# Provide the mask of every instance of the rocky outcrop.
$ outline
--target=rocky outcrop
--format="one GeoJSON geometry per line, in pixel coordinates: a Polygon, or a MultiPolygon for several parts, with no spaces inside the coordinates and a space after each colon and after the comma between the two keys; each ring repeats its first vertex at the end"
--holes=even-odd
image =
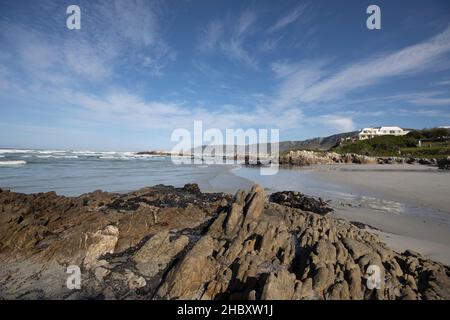
{"type": "Polygon", "coordinates": [[[437,162],[439,169],[448,170],[450,170],[450,157],[446,157],[446,158],[439,159],[437,162]]]}
{"type": "Polygon", "coordinates": [[[445,163],[445,158],[441,159],[429,158],[398,157],[374,157],[350,153],[346,154],[340,154],[333,152],[300,150],[296,151],[293,151],[280,155],[279,161],[281,165],[301,166],[317,164],[337,164],[341,163],[364,164],[416,164],[432,166],[439,166],[439,163],[445,163]]]}
{"type": "Polygon", "coordinates": [[[284,165],[305,166],[303,165],[322,164],[349,163],[361,164],[376,163],[378,158],[355,154],[340,154],[333,152],[324,152],[301,150],[297,151],[291,151],[287,153],[280,156],[280,164],[284,165]]]}
{"type": "Polygon", "coordinates": [[[323,215],[333,211],[329,204],[320,198],[316,199],[317,198],[307,196],[299,192],[289,191],[284,191],[280,192],[276,192],[270,195],[269,201],[276,203],[286,206],[300,209],[304,211],[308,211],[323,215]]]}
{"type": "Polygon", "coordinates": [[[436,166],[438,162],[438,160],[434,158],[420,158],[406,157],[408,158],[402,157],[381,157],[377,158],[377,163],[380,164],[416,164],[432,166],[436,166]]]}
{"type": "MultiPolygon", "coordinates": [[[[397,253],[388,248],[377,236],[350,223],[297,208],[267,201],[263,188],[255,186],[248,192],[239,190],[233,198],[225,194],[203,194],[192,185],[184,188],[158,186],[139,190],[125,195],[96,192],[75,198],[59,197],[53,193],[26,195],[4,191],[0,192],[0,256],[2,263],[0,270],[0,298],[26,299],[45,298],[78,299],[92,298],[109,299],[450,299],[450,267],[428,260],[413,251],[397,253]],[[67,265],[80,265],[82,275],[81,290],[71,290],[65,287],[67,265]]],[[[291,204],[303,198],[292,195],[291,204]]],[[[286,195],[289,200],[291,193],[280,193],[286,195]]]]}

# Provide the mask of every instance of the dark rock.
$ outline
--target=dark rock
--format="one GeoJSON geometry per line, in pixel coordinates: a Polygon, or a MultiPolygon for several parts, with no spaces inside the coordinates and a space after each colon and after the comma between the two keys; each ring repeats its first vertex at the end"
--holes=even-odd
{"type": "Polygon", "coordinates": [[[437,162],[439,169],[448,170],[450,170],[450,157],[445,157],[447,158],[442,158],[437,160],[437,162]]]}
{"type": "Polygon", "coordinates": [[[319,198],[310,197],[298,192],[288,191],[283,191],[281,192],[276,192],[272,194],[269,199],[272,202],[280,204],[286,206],[316,213],[322,215],[326,214],[333,211],[333,210],[328,203],[319,198]]]}
{"type": "Polygon", "coordinates": [[[375,230],[381,231],[381,230],[377,228],[367,224],[361,222],[355,221],[350,221],[351,224],[359,228],[359,229],[363,229],[363,230],[367,228],[375,230]]]}
{"type": "Polygon", "coordinates": [[[186,191],[193,194],[200,194],[200,192],[201,192],[199,187],[198,184],[194,183],[189,183],[191,184],[185,184],[183,188],[186,191]]]}

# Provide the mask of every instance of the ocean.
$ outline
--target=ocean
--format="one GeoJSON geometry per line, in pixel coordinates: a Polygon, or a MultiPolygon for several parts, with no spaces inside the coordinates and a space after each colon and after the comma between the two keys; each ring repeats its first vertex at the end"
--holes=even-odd
{"type": "Polygon", "coordinates": [[[58,194],[68,196],[75,196],[96,190],[101,190],[113,192],[126,192],[148,186],[163,184],[177,186],[182,186],[187,183],[198,183],[202,191],[212,191],[235,192],[239,187],[246,188],[251,187],[251,181],[235,176],[230,172],[238,167],[232,164],[221,165],[187,164],[180,165],[173,162],[169,156],[140,155],[134,152],[122,152],[112,151],[102,152],[94,151],[48,150],[0,149],[0,188],[8,189],[15,192],[32,193],[54,191],[58,194]]]}

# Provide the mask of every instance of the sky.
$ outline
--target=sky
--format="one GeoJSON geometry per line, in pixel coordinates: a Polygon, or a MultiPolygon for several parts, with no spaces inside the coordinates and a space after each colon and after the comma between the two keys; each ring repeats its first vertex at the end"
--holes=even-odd
{"type": "Polygon", "coordinates": [[[203,121],[203,129],[280,129],[280,140],[298,140],[360,129],[369,126],[397,125],[406,128],[423,128],[450,124],[450,0],[398,1],[338,0],[334,1],[204,0],[177,0],[157,1],[119,0],[97,1],[0,0],[0,147],[109,150],[133,150],[170,149],[174,144],[170,139],[173,130],[183,128],[192,130],[194,121],[203,121]],[[68,30],[66,8],[72,4],[79,5],[81,12],[81,30],[68,30]],[[381,30],[369,30],[366,25],[368,5],[377,4],[381,11],[381,30]]]}

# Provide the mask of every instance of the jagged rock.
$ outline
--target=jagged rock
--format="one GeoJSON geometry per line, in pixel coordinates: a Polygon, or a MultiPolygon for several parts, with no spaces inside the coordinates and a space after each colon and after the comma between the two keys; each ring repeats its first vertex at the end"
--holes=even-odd
{"type": "Polygon", "coordinates": [[[245,213],[245,217],[244,224],[247,224],[254,220],[257,220],[261,215],[263,211],[265,202],[265,198],[266,196],[264,190],[259,186],[253,186],[250,192],[246,198],[246,203],[244,209],[245,213]]]}
{"type": "Polygon", "coordinates": [[[108,253],[113,253],[116,244],[118,239],[119,233],[117,227],[110,225],[101,230],[100,230],[92,234],[87,235],[88,239],[88,243],[92,243],[89,246],[83,263],[85,268],[89,270],[99,265],[98,258],[108,253]]]}
{"type": "Polygon", "coordinates": [[[225,233],[228,237],[234,234],[237,227],[238,228],[242,224],[243,218],[243,206],[237,203],[233,203],[230,207],[226,222],[225,229],[225,233]]]}
{"type": "Polygon", "coordinates": [[[166,268],[167,266],[177,254],[181,252],[189,243],[189,238],[184,235],[179,236],[178,238],[172,239],[168,231],[164,231],[151,237],[132,257],[132,261],[136,262],[136,267],[142,275],[149,277],[153,277],[166,268]]]}
{"type": "Polygon", "coordinates": [[[354,259],[358,259],[362,256],[371,252],[371,248],[369,247],[365,244],[361,242],[351,238],[344,238],[342,241],[344,245],[348,250],[354,259]]]}
{"type": "Polygon", "coordinates": [[[346,300],[350,299],[350,293],[349,288],[347,282],[343,281],[336,283],[330,287],[326,294],[326,299],[329,300],[346,300]]]}
{"type": "Polygon", "coordinates": [[[326,263],[324,264],[335,263],[336,261],[336,256],[337,258],[336,251],[337,253],[336,248],[332,243],[332,242],[328,240],[323,239],[318,241],[315,247],[315,252],[322,262],[326,263]]]}
{"type": "Polygon", "coordinates": [[[94,271],[95,277],[98,281],[103,281],[103,280],[110,272],[110,270],[102,266],[97,266],[94,271]]]}
{"type": "Polygon", "coordinates": [[[211,280],[214,274],[214,261],[210,258],[214,250],[214,240],[207,236],[203,236],[196,244],[187,254],[179,265],[170,272],[166,279],[166,281],[161,287],[157,293],[159,297],[182,299],[200,299],[206,284],[211,280]]]}
{"type": "Polygon", "coordinates": [[[295,292],[295,288],[296,280],[295,274],[290,273],[287,269],[282,269],[275,272],[270,273],[263,288],[262,292],[261,299],[266,300],[289,300],[293,298],[295,292]]]}

